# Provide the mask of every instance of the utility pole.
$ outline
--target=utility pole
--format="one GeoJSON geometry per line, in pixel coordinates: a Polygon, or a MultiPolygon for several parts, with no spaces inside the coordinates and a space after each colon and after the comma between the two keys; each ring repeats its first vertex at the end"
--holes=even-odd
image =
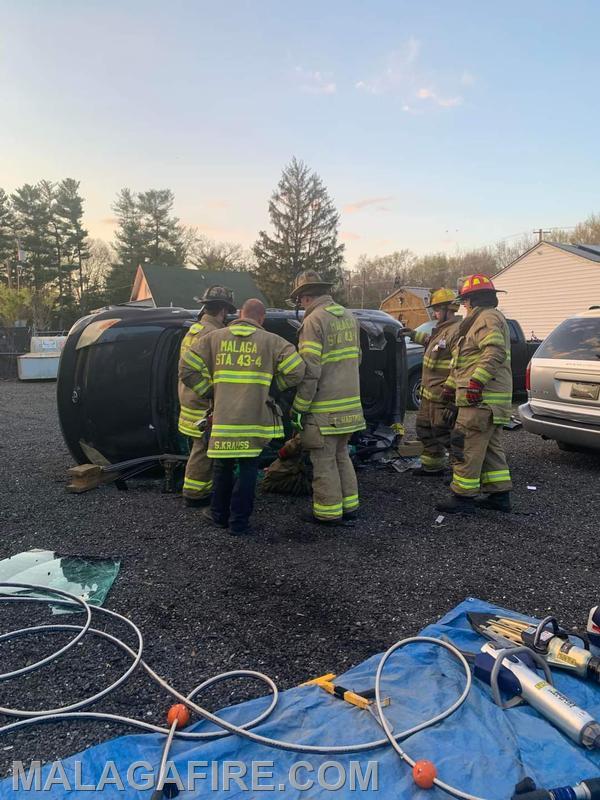
{"type": "Polygon", "coordinates": [[[363,277],[362,284],[361,304],[361,308],[365,309],[364,308],[365,295],[366,283],[366,270],[363,266],[362,273],[362,279],[363,277]]]}
{"type": "Polygon", "coordinates": [[[545,230],[542,228],[533,231],[533,233],[538,235],[538,242],[542,242],[543,240],[543,235],[545,234],[549,234],[553,231],[549,230],[545,230]]]}

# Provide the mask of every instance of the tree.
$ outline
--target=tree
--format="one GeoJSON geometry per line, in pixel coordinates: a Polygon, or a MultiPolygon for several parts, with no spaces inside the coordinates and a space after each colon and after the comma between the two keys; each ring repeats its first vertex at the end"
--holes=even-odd
{"type": "Polygon", "coordinates": [[[145,253],[152,263],[167,265],[181,265],[185,259],[183,232],[178,219],[172,215],[174,196],[172,190],[149,190],[138,195],[138,205],[142,220],[142,230],[145,253]]]}
{"type": "Polygon", "coordinates": [[[259,284],[272,303],[281,305],[288,296],[295,276],[303,270],[314,269],[326,280],[331,280],[334,284],[340,281],[345,245],[337,243],[339,216],[320,177],[303,162],[294,158],[284,169],[276,190],[272,194],[269,206],[269,214],[273,229],[273,236],[261,230],[253,249],[257,261],[256,276],[259,284]]]}
{"type": "Polygon", "coordinates": [[[253,254],[244,250],[241,245],[229,242],[218,242],[210,239],[202,234],[198,234],[197,229],[193,228],[186,231],[186,263],[200,269],[213,271],[230,270],[248,270],[254,266],[254,258],[253,254]]]}
{"type": "Polygon", "coordinates": [[[16,248],[14,232],[14,221],[10,204],[9,198],[3,189],[0,189],[0,268],[6,265],[6,274],[9,285],[11,282],[12,266],[11,261],[14,259],[16,248]]]}
{"type": "Polygon", "coordinates": [[[579,223],[571,230],[553,229],[549,238],[554,241],[575,244],[600,244],[600,214],[591,214],[587,219],[579,223]]]}
{"type": "Polygon", "coordinates": [[[113,207],[118,223],[114,246],[116,258],[107,280],[107,298],[113,302],[122,302],[128,299],[137,267],[147,261],[170,266],[183,264],[185,260],[185,245],[182,227],[177,218],[171,214],[175,196],[170,190],[151,190],[138,194],[126,188],[121,190],[113,207]]]}
{"type": "MultiPolygon", "coordinates": [[[[68,177],[59,183],[55,196],[54,219],[61,232],[63,239],[63,248],[70,265],[74,264],[78,274],[78,289],[77,293],[80,302],[84,291],[84,263],[89,258],[88,245],[88,233],[83,226],[83,199],[79,192],[80,182],[68,177]]],[[[68,270],[70,276],[72,268],[68,270]]]]}
{"type": "Polygon", "coordinates": [[[23,283],[39,290],[57,277],[55,245],[50,228],[50,213],[48,204],[40,185],[25,184],[11,195],[12,206],[15,220],[15,231],[22,249],[26,255],[26,260],[21,269],[23,283]]]}
{"type": "Polygon", "coordinates": [[[29,319],[31,307],[31,292],[25,288],[18,289],[0,285],[0,322],[7,327],[13,327],[18,320],[29,319]]]}
{"type": "Polygon", "coordinates": [[[411,269],[414,265],[416,257],[410,250],[404,249],[382,257],[369,258],[365,255],[360,256],[354,269],[348,273],[346,288],[346,301],[349,305],[370,308],[379,308],[383,300],[397,288],[407,285],[411,269]]]}

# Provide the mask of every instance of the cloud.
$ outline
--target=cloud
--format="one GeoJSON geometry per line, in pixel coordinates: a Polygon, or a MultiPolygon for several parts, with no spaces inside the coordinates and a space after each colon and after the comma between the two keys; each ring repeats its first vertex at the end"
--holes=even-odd
{"type": "Polygon", "coordinates": [[[420,88],[416,94],[417,98],[422,99],[430,100],[441,107],[448,108],[457,106],[463,103],[463,99],[460,95],[456,96],[443,97],[439,95],[433,90],[430,88],[420,88]]]}
{"type": "Polygon", "coordinates": [[[329,95],[336,93],[336,83],[334,82],[330,73],[323,73],[319,71],[315,71],[307,70],[300,66],[295,67],[295,74],[299,84],[300,91],[310,94],[320,94],[329,95]]]}
{"type": "Polygon", "coordinates": [[[387,196],[385,197],[366,198],[349,204],[343,207],[343,212],[347,214],[357,213],[359,211],[370,206],[376,206],[378,211],[388,211],[389,209],[385,206],[380,204],[393,200],[392,196],[387,196]]]}
{"type": "Polygon", "coordinates": [[[472,85],[476,78],[465,69],[459,79],[455,73],[454,78],[449,78],[447,72],[441,74],[425,67],[421,64],[422,44],[417,38],[411,37],[401,47],[388,54],[382,70],[371,77],[358,80],[354,85],[357,91],[374,95],[389,95],[398,97],[402,103],[402,111],[411,114],[419,114],[424,109],[416,110],[411,101],[415,98],[431,101],[432,105],[444,108],[452,108],[463,104],[463,96],[456,91],[460,86],[467,87],[472,85]]]}
{"type": "Polygon", "coordinates": [[[412,73],[421,48],[421,43],[415,37],[411,37],[398,49],[393,51],[387,56],[386,67],[381,73],[367,80],[360,80],[354,84],[356,89],[375,95],[398,91],[406,81],[410,79],[412,73]]]}
{"type": "Polygon", "coordinates": [[[348,231],[340,231],[340,238],[345,241],[353,241],[358,240],[362,237],[360,235],[354,232],[348,231]]]}

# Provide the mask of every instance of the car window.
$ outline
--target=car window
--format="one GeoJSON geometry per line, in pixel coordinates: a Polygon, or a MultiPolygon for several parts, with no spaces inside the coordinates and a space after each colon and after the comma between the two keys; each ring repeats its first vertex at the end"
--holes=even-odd
{"type": "Polygon", "coordinates": [[[509,319],[507,321],[509,329],[510,337],[512,342],[518,342],[520,338],[517,327],[514,321],[509,319]]]}
{"type": "Polygon", "coordinates": [[[593,361],[600,359],[600,317],[596,318],[575,318],[569,319],[560,324],[545,340],[535,353],[535,358],[562,359],[593,361]]]}

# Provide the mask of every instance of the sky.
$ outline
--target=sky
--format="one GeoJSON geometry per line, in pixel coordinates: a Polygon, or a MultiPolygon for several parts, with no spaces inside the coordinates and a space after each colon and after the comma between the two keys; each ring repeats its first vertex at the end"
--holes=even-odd
{"type": "Polygon", "coordinates": [[[110,241],[114,230],[113,200],[120,189],[172,188],[180,221],[211,238],[251,246],[259,230],[269,227],[267,204],[284,165],[295,155],[320,174],[340,213],[340,231],[350,268],[360,254],[381,255],[406,247],[418,253],[474,248],[535,229],[570,226],[599,210],[600,50],[597,45],[600,5],[596,0],[503,0],[502,4],[473,0],[248,0],[118,0],[0,0],[0,186],[9,192],[25,182],[72,177],[81,181],[88,229],[93,236],[110,241]]]}

